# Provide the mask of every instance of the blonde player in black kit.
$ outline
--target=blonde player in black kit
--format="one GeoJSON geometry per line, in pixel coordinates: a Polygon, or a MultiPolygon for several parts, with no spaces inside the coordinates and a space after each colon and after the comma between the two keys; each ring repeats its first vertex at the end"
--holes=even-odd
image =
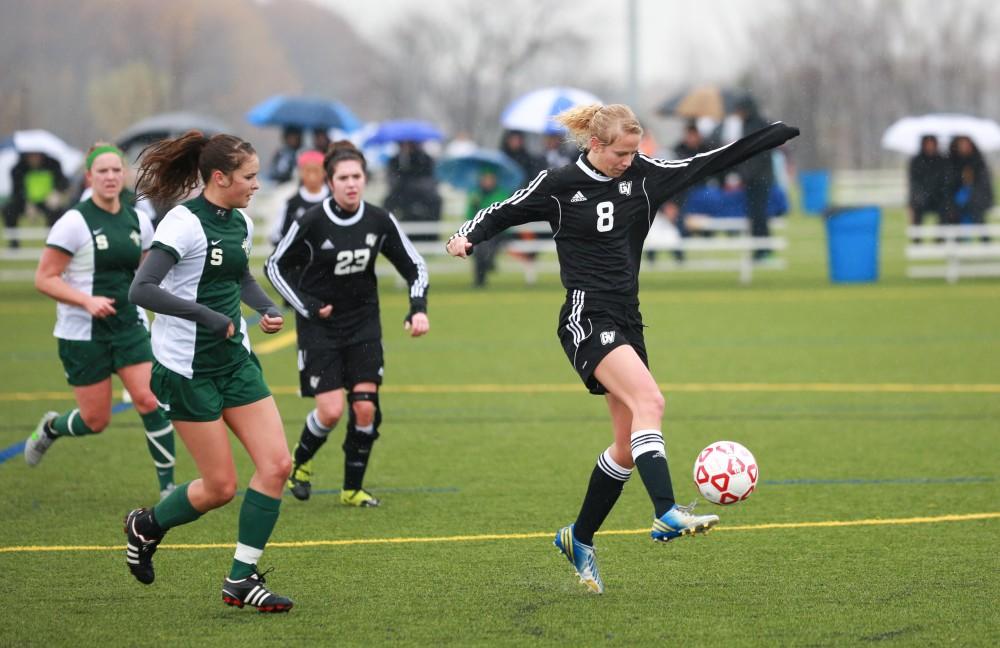
{"type": "Polygon", "coordinates": [[[465,258],[482,241],[488,240],[509,227],[534,221],[547,221],[552,229],[567,297],[560,313],[558,333],[568,358],[591,393],[605,395],[614,431],[614,443],[598,458],[577,521],[557,531],[554,543],[573,565],[582,582],[593,592],[602,593],[604,586],[596,565],[593,537],[613,507],[635,466],[655,507],[651,538],[664,542],[680,536],[704,532],[719,522],[716,515],[693,515],[692,507],[675,504],[661,429],[664,399],[648,367],[638,296],[638,275],[643,243],[659,207],[672,196],[707,177],[797,136],[798,130],[778,122],[725,147],[681,160],[653,159],[637,153],[643,130],[629,107],[619,104],[575,107],[557,116],[583,152],[573,164],[540,173],[532,182],[505,201],[486,208],[464,224],[446,245],[451,255],[465,258]]]}
{"type": "Polygon", "coordinates": [[[385,255],[409,284],[410,311],[403,324],[415,338],[430,330],[426,313],[428,282],[426,264],[389,212],[362,200],[367,174],[365,157],[348,141],[334,142],[323,162],[332,197],[307,211],[299,220],[292,223],[266,264],[265,271],[272,284],[296,311],[301,395],[315,397],[316,408],[308,414],[294,454],[294,466],[288,485],[296,499],[307,500],[311,492],[311,461],[343,414],[345,393],[349,408],[344,444],[345,464],[341,502],[347,506],[374,507],[381,502],[363,487],[363,480],[381,419],[377,390],[383,376],[383,357],[375,259],[379,253],[385,255]]]}

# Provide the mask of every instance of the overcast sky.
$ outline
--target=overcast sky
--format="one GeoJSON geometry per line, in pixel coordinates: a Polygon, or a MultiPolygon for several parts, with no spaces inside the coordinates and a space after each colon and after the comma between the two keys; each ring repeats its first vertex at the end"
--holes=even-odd
{"type": "MultiPolygon", "coordinates": [[[[747,21],[756,20],[762,13],[776,10],[778,3],[774,0],[637,0],[639,19],[640,80],[644,86],[676,84],[693,77],[713,81],[729,81],[740,73],[740,60],[750,48],[744,27],[747,21]]],[[[627,66],[627,0],[563,0],[552,19],[559,21],[571,20],[580,24],[582,33],[592,34],[595,65],[602,66],[600,72],[607,76],[620,74],[625,78],[627,66]]],[[[340,13],[366,37],[377,40],[402,12],[415,8],[446,20],[449,8],[456,0],[312,0],[340,13]]],[[[510,8],[502,2],[490,2],[483,0],[484,18],[510,8]]]]}

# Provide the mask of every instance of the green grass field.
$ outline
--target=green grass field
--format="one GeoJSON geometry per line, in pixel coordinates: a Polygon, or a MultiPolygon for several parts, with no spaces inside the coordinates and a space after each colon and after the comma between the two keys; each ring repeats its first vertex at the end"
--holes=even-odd
{"type": "MultiPolygon", "coordinates": [[[[172,531],[156,556],[157,582],[148,588],[132,580],[123,563],[121,519],[127,509],[156,501],[155,481],[135,412],[119,413],[103,436],[59,441],[35,470],[15,455],[0,465],[0,645],[605,645],[638,646],[660,644],[767,646],[918,645],[995,646],[1000,640],[1000,560],[1000,281],[966,281],[956,285],[903,278],[900,215],[885,218],[881,280],[871,285],[830,285],[820,219],[792,217],[787,271],[756,273],[752,286],[739,287],[734,274],[648,273],[641,293],[652,367],[668,398],[664,429],[677,495],[686,502],[698,496],[689,476],[696,453],[711,441],[733,438],[753,450],[761,466],[760,490],[745,504],[717,509],[723,520],[714,533],[661,546],[650,541],[651,506],[636,476],[595,541],[607,592],[599,597],[587,593],[550,543],[555,530],[575,518],[593,462],[611,440],[603,400],[586,395],[562,354],[554,333],[562,293],[553,275],[528,288],[517,275],[500,276],[487,291],[471,292],[466,275],[431,278],[431,334],[422,340],[406,339],[400,327],[406,299],[390,280],[382,283],[386,357],[385,418],[366,484],[385,499],[379,510],[346,509],[334,494],[320,493],[304,504],[289,497],[261,567],[275,566],[268,583],[297,602],[290,615],[270,616],[223,606],[219,589],[232,555],[239,502],[172,531]]],[[[43,411],[72,405],[50,333],[55,307],[25,284],[2,284],[0,307],[8,332],[0,341],[0,451],[24,440],[43,411]]],[[[294,349],[259,347],[267,378],[277,397],[291,443],[311,403],[297,397],[294,349]]],[[[343,458],[335,440],[318,456],[315,489],[339,488],[343,458]]],[[[180,451],[178,477],[194,478],[192,462],[180,451]]],[[[240,455],[241,484],[251,471],[240,455]]]]}

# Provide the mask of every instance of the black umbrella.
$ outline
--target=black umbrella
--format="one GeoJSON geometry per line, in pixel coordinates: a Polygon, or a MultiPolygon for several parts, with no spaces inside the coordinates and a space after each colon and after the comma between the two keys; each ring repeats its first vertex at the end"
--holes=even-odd
{"type": "Polygon", "coordinates": [[[144,147],[149,144],[157,141],[182,134],[190,130],[198,130],[209,136],[220,133],[228,132],[229,128],[225,123],[213,117],[193,112],[182,111],[162,113],[140,120],[128,128],[115,139],[116,143],[124,152],[134,147],[144,147]]]}

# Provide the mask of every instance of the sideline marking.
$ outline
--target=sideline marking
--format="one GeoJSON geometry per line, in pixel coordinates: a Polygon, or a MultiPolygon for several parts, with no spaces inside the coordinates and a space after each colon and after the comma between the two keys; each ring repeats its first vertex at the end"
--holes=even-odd
{"type": "MultiPolygon", "coordinates": [[[[751,531],[783,529],[830,528],[862,526],[889,526],[999,519],[1000,511],[968,514],[957,514],[929,517],[847,520],[835,520],[812,522],[769,523],[753,525],[719,526],[714,529],[720,531],[751,531]]],[[[442,543],[552,538],[553,531],[523,533],[467,535],[432,537],[361,538],[355,539],[276,542],[268,542],[268,548],[296,548],[396,544],[442,543]]],[[[121,551],[121,545],[109,546],[37,546],[0,546],[0,553],[25,553],[79,551],[121,551]]],[[[231,550],[235,546],[231,543],[220,543],[159,545],[158,549],[186,549],[193,550],[222,548],[231,550]]],[[[641,529],[599,531],[597,535],[608,536],[649,534],[649,527],[641,529]]]]}
{"type": "MultiPolygon", "coordinates": [[[[947,394],[1000,394],[1000,384],[924,384],[902,383],[658,383],[659,388],[666,392],[703,393],[851,393],[947,394]]],[[[583,393],[580,383],[549,384],[435,384],[385,385],[380,388],[379,392],[413,394],[464,393],[499,394],[516,393],[583,393]]],[[[73,392],[47,391],[31,392],[0,392],[0,401],[73,400],[73,392]]],[[[271,385],[271,392],[278,395],[299,395],[299,386],[285,385],[271,385]]]]}

